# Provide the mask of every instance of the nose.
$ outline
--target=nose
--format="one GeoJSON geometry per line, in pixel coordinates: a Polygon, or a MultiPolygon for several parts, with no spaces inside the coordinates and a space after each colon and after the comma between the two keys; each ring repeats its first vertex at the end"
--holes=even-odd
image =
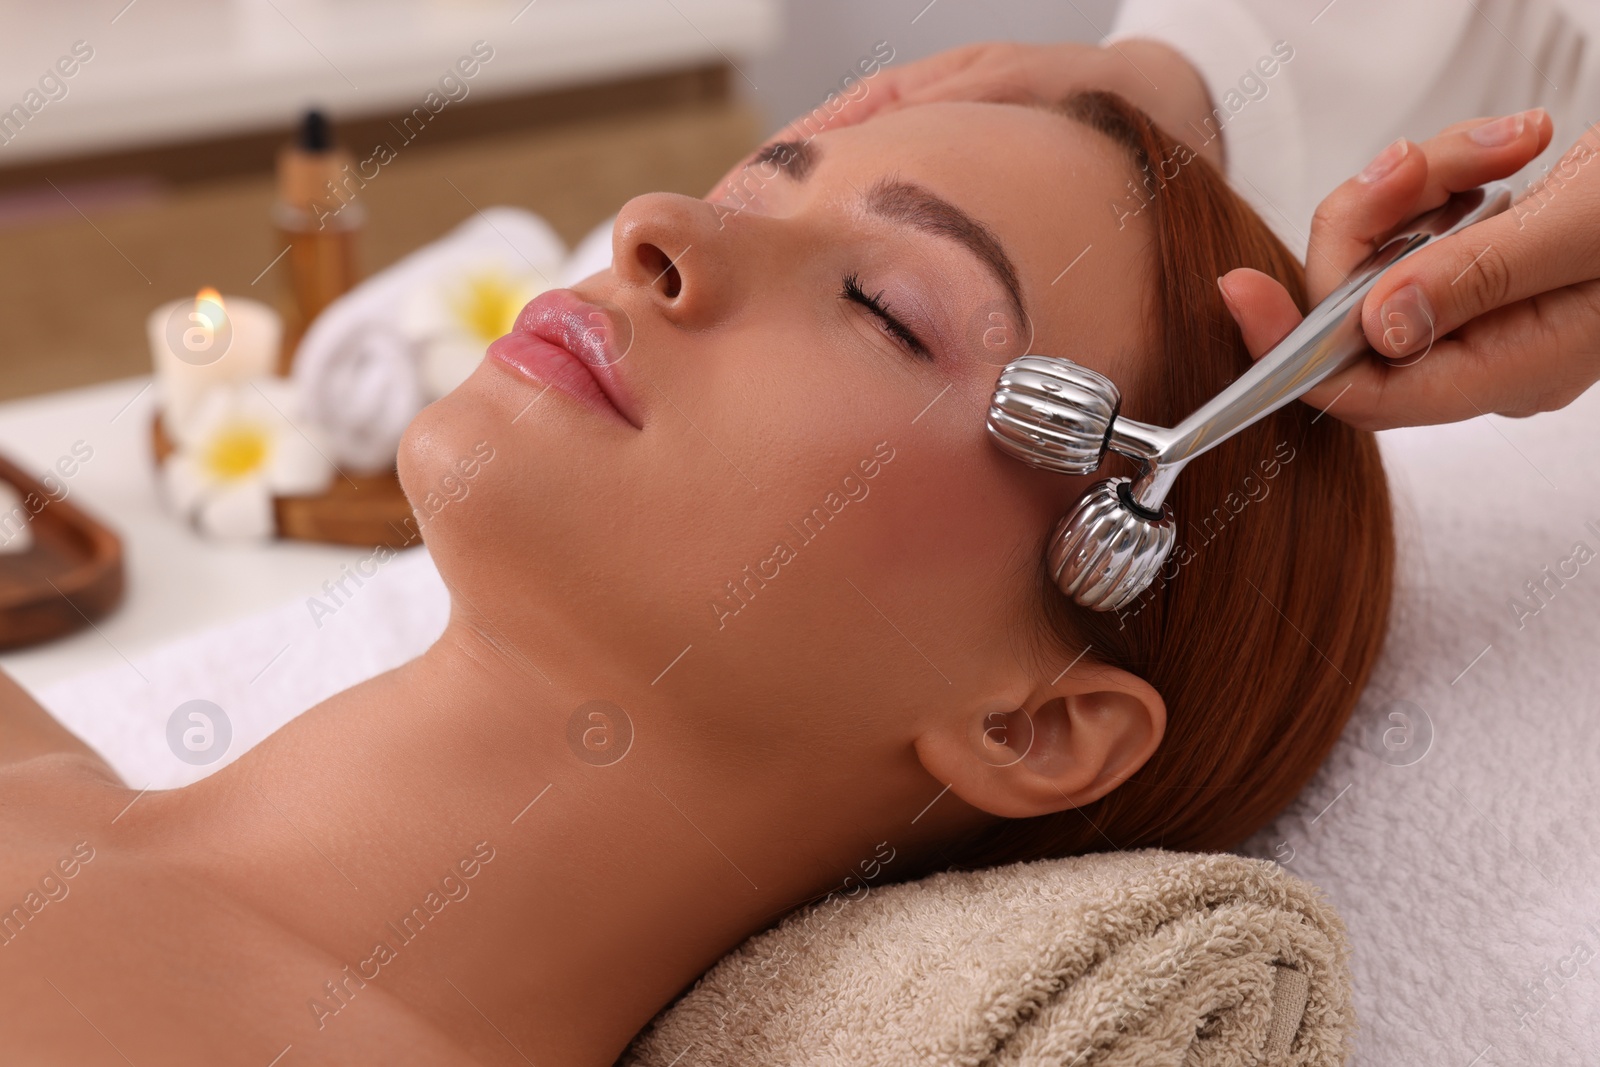
{"type": "Polygon", "coordinates": [[[705,201],[672,193],[652,193],[633,198],[621,209],[613,229],[613,270],[623,284],[644,290],[666,318],[682,326],[704,326],[717,318],[729,297],[729,266],[714,207],[705,201]]]}

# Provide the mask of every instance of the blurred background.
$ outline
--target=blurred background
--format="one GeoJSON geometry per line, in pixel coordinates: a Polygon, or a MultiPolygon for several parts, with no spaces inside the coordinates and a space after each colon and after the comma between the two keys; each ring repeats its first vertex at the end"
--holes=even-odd
{"type": "Polygon", "coordinates": [[[391,0],[119,0],[48,4],[0,2],[0,339],[0,401],[149,372],[144,316],[161,301],[206,285],[271,301],[281,299],[282,265],[269,223],[275,155],[308,105],[324,108],[357,161],[383,140],[398,148],[359,194],[368,211],[358,265],[368,275],[445,232],[484,205],[511,204],[538,212],[570,243],[638,193],[661,189],[699,195],[764,135],[816,104],[883,41],[900,64],[956,44],[984,39],[1095,40],[1110,25],[1116,0],[1040,3],[976,0],[391,0]],[[477,41],[493,53],[422,129],[403,123],[477,41]]]}
{"type": "Polygon", "coordinates": [[[45,4],[0,0],[0,588],[0,665],[35,693],[92,671],[109,671],[118,697],[155,692],[138,662],[165,645],[292,603],[305,633],[263,652],[247,676],[292,675],[295,656],[313,655],[323,618],[303,611],[381,546],[415,545],[415,523],[393,469],[394,435],[368,471],[317,433],[345,427],[355,440],[380,416],[402,427],[417,405],[448,389],[451,346],[474,364],[530,294],[477,273],[495,255],[558,285],[567,251],[635,195],[660,189],[699,196],[768,134],[817,106],[872,60],[900,65],[957,44],[994,39],[1097,41],[1111,25],[1117,1],[878,0],[92,0],[45,4]],[[197,360],[179,344],[215,289],[236,329],[226,359],[197,360]],[[404,310],[445,301],[447,282],[471,293],[413,330],[401,371],[389,328],[404,310]],[[325,356],[317,385],[296,381],[297,395],[325,405],[317,418],[291,417],[269,388],[325,356]],[[285,154],[312,107],[330,119],[339,150],[285,154]],[[466,259],[433,267],[433,281],[389,284],[443,245],[466,259]],[[321,488],[276,481],[291,450],[322,474],[321,488]],[[348,311],[342,339],[301,346],[305,322],[331,323],[348,311]],[[335,226],[303,224],[312,200],[339,206],[335,226]],[[197,397],[243,403],[206,423],[197,397]],[[400,381],[420,374],[430,393],[400,381]],[[302,221],[285,230],[286,206],[302,221]]]}

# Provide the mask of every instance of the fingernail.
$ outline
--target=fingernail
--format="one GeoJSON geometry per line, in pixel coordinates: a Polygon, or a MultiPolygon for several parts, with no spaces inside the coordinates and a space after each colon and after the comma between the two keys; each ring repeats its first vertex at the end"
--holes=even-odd
{"type": "Polygon", "coordinates": [[[1412,283],[1396,291],[1381,306],[1379,316],[1385,345],[1393,356],[1407,355],[1418,349],[1431,344],[1435,319],[1425,294],[1412,283]]]}
{"type": "Polygon", "coordinates": [[[1403,159],[1408,151],[1408,143],[1405,138],[1399,138],[1388,146],[1358,174],[1358,179],[1367,183],[1374,183],[1393,170],[1396,165],[1403,159]]]}
{"type": "Polygon", "coordinates": [[[1216,277],[1216,282],[1225,304],[1231,312],[1236,311],[1232,300],[1223,283],[1224,276],[1220,275],[1216,277]]]}
{"type": "Polygon", "coordinates": [[[1469,131],[1469,137],[1476,143],[1483,146],[1497,146],[1506,144],[1519,137],[1526,125],[1528,112],[1523,112],[1504,117],[1474,128],[1469,131]]]}

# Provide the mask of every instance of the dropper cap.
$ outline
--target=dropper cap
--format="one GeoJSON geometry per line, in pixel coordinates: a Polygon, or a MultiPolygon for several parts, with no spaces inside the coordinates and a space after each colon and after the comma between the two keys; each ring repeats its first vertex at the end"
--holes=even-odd
{"type": "Polygon", "coordinates": [[[333,141],[331,126],[326,116],[322,111],[313,108],[306,111],[301,120],[296,141],[297,146],[304,151],[315,153],[326,152],[332,147],[333,141]]]}
{"type": "Polygon", "coordinates": [[[352,160],[349,154],[336,143],[331,123],[323,112],[317,109],[309,109],[302,117],[293,140],[280,151],[278,159],[278,184],[280,199],[291,208],[309,211],[313,204],[326,200],[329,182],[338,183],[342,168],[352,160]]]}

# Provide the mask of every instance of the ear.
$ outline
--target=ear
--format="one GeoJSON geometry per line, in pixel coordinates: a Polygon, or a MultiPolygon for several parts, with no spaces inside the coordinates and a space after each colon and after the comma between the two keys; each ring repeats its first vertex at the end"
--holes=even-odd
{"type": "Polygon", "coordinates": [[[946,716],[930,724],[915,740],[915,749],[925,769],[969,805],[1000,817],[1025,818],[1082,806],[1104,796],[1138,770],[1156,750],[1165,732],[1166,710],[1162,697],[1144,680],[1119,668],[1080,664],[1050,684],[1038,687],[1021,703],[999,699],[983,707],[946,716]]]}

